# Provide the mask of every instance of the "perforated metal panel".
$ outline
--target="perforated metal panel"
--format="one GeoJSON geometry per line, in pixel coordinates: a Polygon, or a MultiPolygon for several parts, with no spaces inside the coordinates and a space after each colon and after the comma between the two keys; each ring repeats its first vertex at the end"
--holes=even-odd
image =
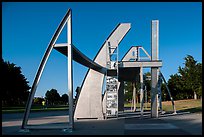
{"type": "Polygon", "coordinates": [[[114,70],[116,73],[109,75],[109,73],[106,73],[106,106],[106,117],[117,117],[118,115],[118,50],[117,46],[114,46],[110,44],[111,43],[107,41],[107,50],[106,54],[107,58],[106,65],[107,69],[112,70],[114,70]],[[110,58],[110,61],[107,59],[110,58]]]}

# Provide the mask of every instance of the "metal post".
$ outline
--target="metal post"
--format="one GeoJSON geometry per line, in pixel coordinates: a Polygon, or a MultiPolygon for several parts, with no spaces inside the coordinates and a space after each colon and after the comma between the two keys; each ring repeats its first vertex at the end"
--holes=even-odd
{"type": "Polygon", "coordinates": [[[173,98],[172,97],[169,89],[167,85],[167,83],[162,73],[160,71],[160,75],[165,84],[167,90],[169,95],[172,102],[173,110],[175,115],[177,113],[176,110],[173,98]]]}
{"type": "Polygon", "coordinates": [[[67,23],[67,27],[68,31],[67,29],[68,45],[67,51],[68,55],[67,53],[68,65],[68,87],[69,103],[69,129],[71,129],[71,131],[74,127],[73,111],[73,73],[72,58],[72,14],[70,11],[70,14],[69,19],[67,23]]]}
{"type": "Polygon", "coordinates": [[[141,48],[137,47],[137,58],[138,56],[137,61],[140,61],[140,49],[141,48]]]}
{"type": "Polygon", "coordinates": [[[138,61],[139,57],[139,49],[140,48],[136,47],[136,52],[135,61],[138,61]]]}
{"type": "Polygon", "coordinates": [[[158,94],[157,85],[158,77],[157,79],[158,74],[157,72],[157,68],[151,68],[151,76],[152,74],[151,80],[151,84],[152,82],[151,87],[151,117],[158,117],[158,94]]]}
{"type": "MultiPolygon", "coordinates": [[[[158,117],[158,91],[157,87],[158,79],[158,67],[151,67],[151,117],[158,117]]],[[[158,20],[153,20],[152,23],[152,28],[151,45],[152,43],[151,48],[151,52],[152,52],[151,56],[151,60],[158,60],[158,37],[159,37],[158,33],[159,29],[158,30],[159,22],[158,20]]]]}
{"type": "Polygon", "coordinates": [[[159,105],[158,103],[159,107],[159,111],[161,112],[161,115],[163,113],[162,108],[162,89],[161,91],[162,81],[161,76],[159,72],[159,68],[158,70],[158,75],[159,73],[158,82],[158,89],[159,101],[159,105]]]}
{"type": "Polygon", "coordinates": [[[146,106],[145,107],[147,111],[147,103],[148,105],[147,98],[147,89],[145,85],[145,98],[146,106]]]}
{"type": "Polygon", "coordinates": [[[116,73],[117,81],[117,90],[116,88],[117,92],[117,117],[118,119],[119,105],[119,100],[118,96],[120,95],[118,95],[119,89],[119,84],[118,80],[119,82],[118,78],[119,78],[118,74],[119,74],[118,62],[119,56],[118,58],[119,53],[118,55],[119,48],[118,50],[119,47],[118,46],[119,43],[117,39],[117,42],[116,53],[117,51],[116,56],[116,62],[117,68],[116,66],[117,74],[116,73]]]}
{"type": "Polygon", "coordinates": [[[141,84],[140,89],[140,108],[141,116],[143,116],[143,106],[144,98],[143,85],[143,69],[144,68],[140,67],[140,86],[141,84]]]}
{"type": "Polygon", "coordinates": [[[133,103],[134,109],[133,107],[133,112],[136,112],[136,84],[137,83],[133,82],[133,103]]]}
{"type": "Polygon", "coordinates": [[[131,106],[131,110],[133,113],[133,97],[132,95],[131,106]]]}

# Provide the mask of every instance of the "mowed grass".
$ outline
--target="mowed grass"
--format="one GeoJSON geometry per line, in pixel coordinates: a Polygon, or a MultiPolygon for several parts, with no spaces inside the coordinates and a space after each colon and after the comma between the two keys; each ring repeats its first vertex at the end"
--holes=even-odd
{"type": "MultiPolygon", "coordinates": [[[[187,99],[189,100],[179,100],[175,101],[175,106],[177,111],[183,111],[198,112],[202,112],[202,103],[200,99],[196,100],[192,99],[187,99]]],[[[166,112],[167,111],[171,110],[172,106],[172,105],[171,101],[167,101],[163,103],[162,102],[163,108],[166,112]]]]}
{"type": "MultiPolygon", "coordinates": [[[[68,110],[68,106],[66,105],[62,105],[50,106],[46,108],[41,107],[43,106],[37,105],[39,106],[32,106],[31,108],[31,112],[44,111],[55,111],[64,110],[68,110]]],[[[21,113],[25,112],[25,107],[2,107],[2,113],[21,113]]]]}
{"type": "MultiPolygon", "coordinates": [[[[189,100],[178,100],[174,101],[176,109],[176,111],[181,111],[198,112],[202,112],[202,104],[201,99],[196,100],[192,99],[187,99],[189,100]]],[[[31,111],[31,112],[44,111],[55,111],[64,110],[68,110],[68,106],[66,105],[48,106],[50,107],[44,108],[40,105],[38,106],[32,106],[31,111]]],[[[25,112],[25,107],[2,107],[2,113],[21,113],[25,112]]],[[[170,101],[163,101],[162,103],[162,107],[163,111],[169,112],[173,112],[172,102],[170,101]]],[[[150,109],[151,104],[149,103],[144,103],[144,110],[150,110],[151,108],[150,109]]],[[[131,103],[127,103],[123,105],[126,107],[131,107],[131,103]]],[[[136,104],[137,108],[140,108],[140,103],[138,103],[136,104]]]]}
{"type": "MultiPolygon", "coordinates": [[[[178,100],[174,101],[176,109],[176,111],[182,111],[197,112],[202,112],[202,103],[201,99],[193,100],[195,99],[190,99],[186,100],[178,100]]],[[[162,107],[163,111],[169,112],[173,112],[172,102],[170,101],[163,101],[162,103],[162,107]]],[[[144,110],[150,110],[151,103],[150,105],[150,103],[144,103],[144,110]]],[[[131,103],[128,103],[123,106],[127,107],[131,107],[131,103]]],[[[135,105],[137,106],[135,107],[140,108],[140,103],[139,103],[135,105]]]]}

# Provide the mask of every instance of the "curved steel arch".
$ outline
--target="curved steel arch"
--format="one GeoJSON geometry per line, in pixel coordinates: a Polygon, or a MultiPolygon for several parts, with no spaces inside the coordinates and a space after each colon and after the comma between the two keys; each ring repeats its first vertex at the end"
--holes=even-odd
{"type": "Polygon", "coordinates": [[[41,76],[46,63],[51,52],[56,42],[56,41],[65,25],[71,15],[71,9],[68,9],[67,13],[66,13],[56,30],[49,44],[43,57],[39,67],[32,86],[31,89],[31,91],[28,98],[25,111],[22,124],[21,129],[25,129],[25,128],[27,124],[30,111],[33,99],[39,82],[41,76]]]}

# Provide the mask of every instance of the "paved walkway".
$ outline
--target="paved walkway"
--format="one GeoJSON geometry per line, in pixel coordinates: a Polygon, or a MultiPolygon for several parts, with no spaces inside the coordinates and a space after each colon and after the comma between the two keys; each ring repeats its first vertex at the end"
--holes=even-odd
{"type": "MultiPolygon", "coordinates": [[[[125,113],[125,115],[121,115],[117,118],[115,118],[104,120],[79,120],[75,121],[75,128],[72,132],[64,131],[61,129],[41,129],[39,130],[33,129],[28,132],[19,132],[22,120],[18,115],[23,115],[21,114],[12,114],[14,118],[10,115],[6,115],[2,116],[2,134],[5,135],[69,135],[67,134],[76,135],[202,135],[202,113],[179,113],[175,115],[171,115],[166,114],[162,115],[158,118],[150,118],[149,112],[145,113],[142,119],[137,111],[136,113],[125,113]],[[11,121],[7,118],[10,117],[11,121]]],[[[54,126],[52,127],[61,126],[66,127],[68,119],[68,115],[63,115],[67,112],[53,112],[44,113],[36,112],[33,114],[31,114],[31,117],[28,123],[34,125],[37,127],[42,128],[48,126],[54,126]],[[40,125],[41,127],[37,126],[40,125]]]]}

